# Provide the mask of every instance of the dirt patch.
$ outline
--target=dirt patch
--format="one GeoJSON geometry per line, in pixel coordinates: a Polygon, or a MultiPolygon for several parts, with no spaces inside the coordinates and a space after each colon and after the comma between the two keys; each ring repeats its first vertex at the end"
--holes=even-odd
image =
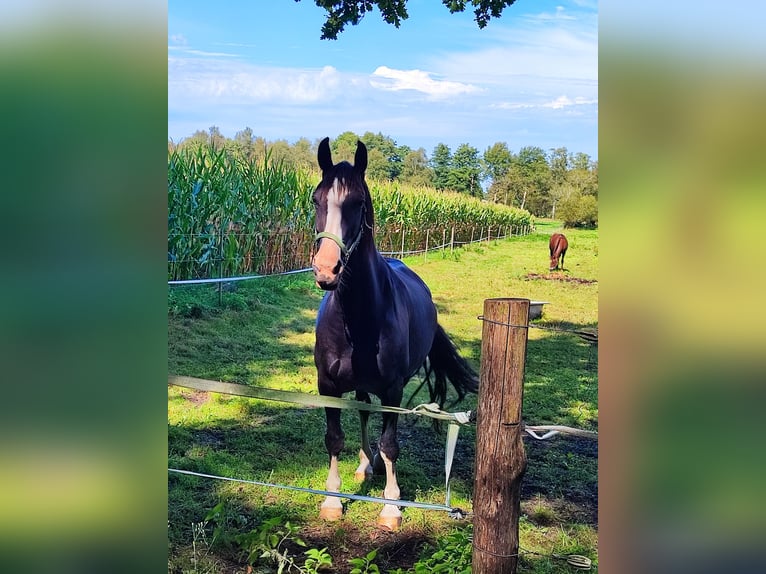
{"type": "Polygon", "coordinates": [[[210,393],[205,391],[189,390],[184,390],[180,392],[184,399],[190,402],[196,406],[200,406],[210,400],[210,393]]]}
{"type": "Polygon", "coordinates": [[[333,571],[341,573],[351,571],[348,560],[363,557],[373,548],[379,550],[375,562],[383,573],[397,568],[408,569],[416,562],[425,546],[435,542],[426,530],[408,528],[398,532],[393,532],[372,526],[362,528],[345,523],[341,527],[336,524],[321,525],[302,530],[301,537],[312,547],[319,548],[329,546],[333,557],[333,571]]]}
{"type": "Polygon", "coordinates": [[[567,275],[562,272],[554,272],[545,274],[535,273],[530,273],[525,276],[525,280],[546,280],[566,282],[580,284],[592,284],[597,283],[597,279],[588,279],[575,277],[567,275]]]}

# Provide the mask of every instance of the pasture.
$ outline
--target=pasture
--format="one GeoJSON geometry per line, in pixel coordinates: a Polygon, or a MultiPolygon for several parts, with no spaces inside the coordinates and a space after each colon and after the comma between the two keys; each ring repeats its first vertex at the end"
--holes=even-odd
{"type": "MultiPolygon", "coordinates": [[[[380,505],[350,501],[340,522],[324,523],[318,517],[321,496],[174,474],[168,474],[169,572],[277,572],[276,562],[259,556],[270,549],[291,557],[303,567],[308,549],[327,549],[335,572],[373,572],[372,563],[382,572],[414,572],[416,564],[434,571],[436,560],[453,565],[443,572],[464,572],[466,551],[470,568],[470,517],[456,522],[443,512],[406,508],[400,532],[381,531],[374,524],[380,505]],[[373,550],[378,551],[365,565],[363,559],[373,550]]],[[[242,282],[223,292],[220,305],[216,288],[207,286],[168,289],[168,368],[170,373],[316,394],[316,375],[312,354],[316,313],[322,294],[307,273],[242,282]]],[[[598,259],[597,230],[565,230],[569,243],[564,271],[549,272],[548,238],[561,225],[543,221],[528,235],[404,259],[428,283],[438,308],[440,322],[463,354],[479,371],[483,300],[496,297],[522,297],[549,302],[536,325],[566,329],[595,328],[598,323],[598,259]]],[[[168,467],[294,486],[323,489],[327,471],[323,410],[168,387],[168,467]]],[[[557,436],[542,442],[525,439],[529,464],[522,485],[521,557],[518,572],[572,572],[572,568],[550,554],[584,554],[592,559],[597,572],[597,444],[586,439],[557,436]]],[[[524,392],[523,417],[528,424],[560,424],[597,431],[597,347],[568,332],[530,328],[524,392]]],[[[401,452],[397,466],[402,499],[444,504],[444,437],[434,433],[429,420],[404,416],[399,421],[401,452]]],[[[461,427],[452,473],[452,505],[470,512],[474,457],[474,427],[461,427]]],[[[380,476],[360,486],[353,482],[359,442],[356,412],[342,411],[346,443],[339,466],[345,491],[380,496],[385,480],[380,476]]],[[[371,416],[372,439],[380,433],[380,416],[371,416]]],[[[470,396],[454,410],[474,409],[476,396],[470,396]]],[[[428,401],[425,392],[414,403],[428,401]]]]}

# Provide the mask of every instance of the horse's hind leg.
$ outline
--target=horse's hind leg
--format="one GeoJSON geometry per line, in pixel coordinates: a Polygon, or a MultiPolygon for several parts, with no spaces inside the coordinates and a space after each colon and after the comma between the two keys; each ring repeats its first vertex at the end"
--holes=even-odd
{"type": "MultiPolygon", "coordinates": [[[[326,483],[326,490],[330,492],[340,492],[341,482],[338,466],[338,458],[340,453],[344,446],[344,436],[340,424],[340,410],[332,408],[325,408],[326,416],[327,428],[325,436],[325,444],[330,458],[328,476],[326,483]]],[[[341,518],[343,510],[342,504],[340,498],[331,496],[327,496],[321,506],[320,511],[320,518],[327,520],[336,520],[341,518]]]]}
{"type": "MultiPolygon", "coordinates": [[[[400,500],[400,492],[396,475],[396,462],[399,452],[399,447],[397,437],[397,427],[398,415],[394,413],[383,413],[383,429],[379,445],[379,458],[385,467],[386,481],[384,492],[384,498],[394,500],[400,500]]],[[[378,524],[390,530],[398,530],[402,521],[402,514],[398,506],[385,504],[378,518],[378,524]]]]}
{"type": "MultiPolygon", "coordinates": [[[[359,410],[361,429],[360,435],[361,437],[361,448],[359,452],[359,459],[360,463],[355,472],[355,481],[362,482],[373,475],[373,469],[371,463],[373,458],[370,445],[368,429],[369,411],[359,410]]],[[[370,404],[371,401],[368,393],[356,392],[356,399],[370,404]]]]}

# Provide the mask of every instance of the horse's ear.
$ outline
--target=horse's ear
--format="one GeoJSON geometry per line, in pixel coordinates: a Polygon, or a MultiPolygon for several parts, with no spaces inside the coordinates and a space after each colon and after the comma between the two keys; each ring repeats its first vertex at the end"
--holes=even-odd
{"type": "Polygon", "coordinates": [[[332,160],[330,147],[329,142],[329,138],[325,137],[320,143],[318,149],[318,153],[317,157],[319,166],[323,173],[331,169],[334,165],[332,160]]]}
{"type": "Polygon", "coordinates": [[[363,142],[357,140],[357,147],[354,160],[354,166],[355,170],[359,171],[362,176],[366,170],[368,160],[366,147],[363,142]]]}

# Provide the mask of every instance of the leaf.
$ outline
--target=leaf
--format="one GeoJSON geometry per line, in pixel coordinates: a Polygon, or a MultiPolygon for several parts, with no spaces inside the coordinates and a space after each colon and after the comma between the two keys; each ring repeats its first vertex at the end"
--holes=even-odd
{"type": "Polygon", "coordinates": [[[203,520],[208,521],[215,518],[219,518],[223,511],[224,506],[224,502],[222,500],[210,510],[203,520]]]}

